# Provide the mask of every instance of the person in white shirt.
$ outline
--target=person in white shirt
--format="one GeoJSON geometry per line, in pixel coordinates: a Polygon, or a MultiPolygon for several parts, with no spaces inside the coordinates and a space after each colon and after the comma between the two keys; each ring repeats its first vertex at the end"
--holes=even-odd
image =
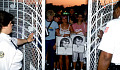
{"type": "Polygon", "coordinates": [[[27,39],[18,39],[10,37],[9,35],[12,31],[13,21],[12,21],[14,17],[13,15],[4,11],[0,11],[0,70],[20,70],[22,66],[21,62],[23,57],[23,55],[21,51],[19,50],[17,45],[21,45],[25,43],[30,42],[34,40],[33,37],[33,33],[31,33],[27,39]]]}
{"type": "Polygon", "coordinates": [[[99,58],[98,66],[98,70],[107,70],[110,64],[110,63],[114,63],[116,65],[113,67],[117,68],[114,70],[120,70],[120,37],[119,39],[120,35],[120,30],[119,32],[120,28],[120,1],[118,1],[116,5],[114,7],[114,11],[113,15],[115,19],[112,20],[108,22],[102,38],[100,45],[98,48],[98,49],[102,50],[99,58]]]}

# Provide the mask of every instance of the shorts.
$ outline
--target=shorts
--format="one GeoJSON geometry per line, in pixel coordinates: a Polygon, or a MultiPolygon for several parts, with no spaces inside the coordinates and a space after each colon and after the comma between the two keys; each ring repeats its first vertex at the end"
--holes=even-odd
{"type": "Polygon", "coordinates": [[[83,52],[77,53],[79,52],[73,52],[73,62],[77,62],[78,56],[79,54],[79,58],[80,60],[78,61],[83,62],[84,62],[83,56],[83,52]]]}

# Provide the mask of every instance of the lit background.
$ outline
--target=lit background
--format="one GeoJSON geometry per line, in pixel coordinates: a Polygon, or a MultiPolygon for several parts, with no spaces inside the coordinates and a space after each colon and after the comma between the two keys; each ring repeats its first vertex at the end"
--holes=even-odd
{"type": "Polygon", "coordinates": [[[74,5],[80,6],[82,4],[87,4],[89,2],[86,0],[46,0],[46,4],[51,3],[54,5],[63,5],[65,7],[76,6],[74,5]]]}

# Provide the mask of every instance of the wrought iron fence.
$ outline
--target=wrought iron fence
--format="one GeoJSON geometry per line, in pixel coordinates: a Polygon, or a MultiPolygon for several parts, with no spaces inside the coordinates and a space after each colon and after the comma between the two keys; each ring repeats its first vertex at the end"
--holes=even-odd
{"type": "Polygon", "coordinates": [[[12,35],[13,37],[22,38],[22,39],[27,38],[30,33],[34,33],[34,39],[35,39],[32,43],[28,43],[24,45],[19,48],[24,54],[24,57],[22,70],[44,70],[45,66],[45,52],[44,50],[45,48],[41,46],[45,46],[44,43],[45,36],[44,35],[45,19],[45,12],[44,14],[45,6],[45,0],[0,0],[0,10],[3,10],[8,12],[14,15],[15,16],[14,20],[15,24],[14,23],[12,35]]]}
{"type": "Polygon", "coordinates": [[[105,25],[106,27],[106,22],[111,20],[112,18],[113,20],[113,10],[114,4],[119,0],[89,0],[88,9],[88,30],[87,34],[88,32],[87,37],[87,70],[97,70],[98,61],[100,52],[101,51],[97,49],[100,43],[100,38],[98,37],[100,29],[104,27],[105,25]]]}

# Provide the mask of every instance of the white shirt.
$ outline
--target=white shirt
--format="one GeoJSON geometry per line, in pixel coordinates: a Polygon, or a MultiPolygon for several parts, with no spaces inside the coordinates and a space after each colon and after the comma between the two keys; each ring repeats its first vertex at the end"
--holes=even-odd
{"type": "Polygon", "coordinates": [[[99,29],[102,30],[104,33],[106,26],[103,26],[99,29]]]}
{"type": "Polygon", "coordinates": [[[63,30],[60,23],[60,33],[63,37],[65,33],[66,34],[70,34],[69,28],[71,26],[69,25],[68,29],[64,30],[64,28],[63,30]]]}
{"type": "Polygon", "coordinates": [[[14,43],[15,44],[17,45],[17,39],[12,40],[12,39],[9,35],[2,33],[0,35],[0,70],[19,70],[22,66],[21,62],[23,57],[23,55],[21,51],[15,48],[16,47],[12,44],[11,39],[14,43]]]}
{"type": "Polygon", "coordinates": [[[120,62],[120,17],[117,19],[115,19],[108,22],[106,28],[104,32],[103,37],[101,41],[100,46],[97,48],[111,54],[113,54],[111,62],[117,64],[119,64],[120,62]]]}

